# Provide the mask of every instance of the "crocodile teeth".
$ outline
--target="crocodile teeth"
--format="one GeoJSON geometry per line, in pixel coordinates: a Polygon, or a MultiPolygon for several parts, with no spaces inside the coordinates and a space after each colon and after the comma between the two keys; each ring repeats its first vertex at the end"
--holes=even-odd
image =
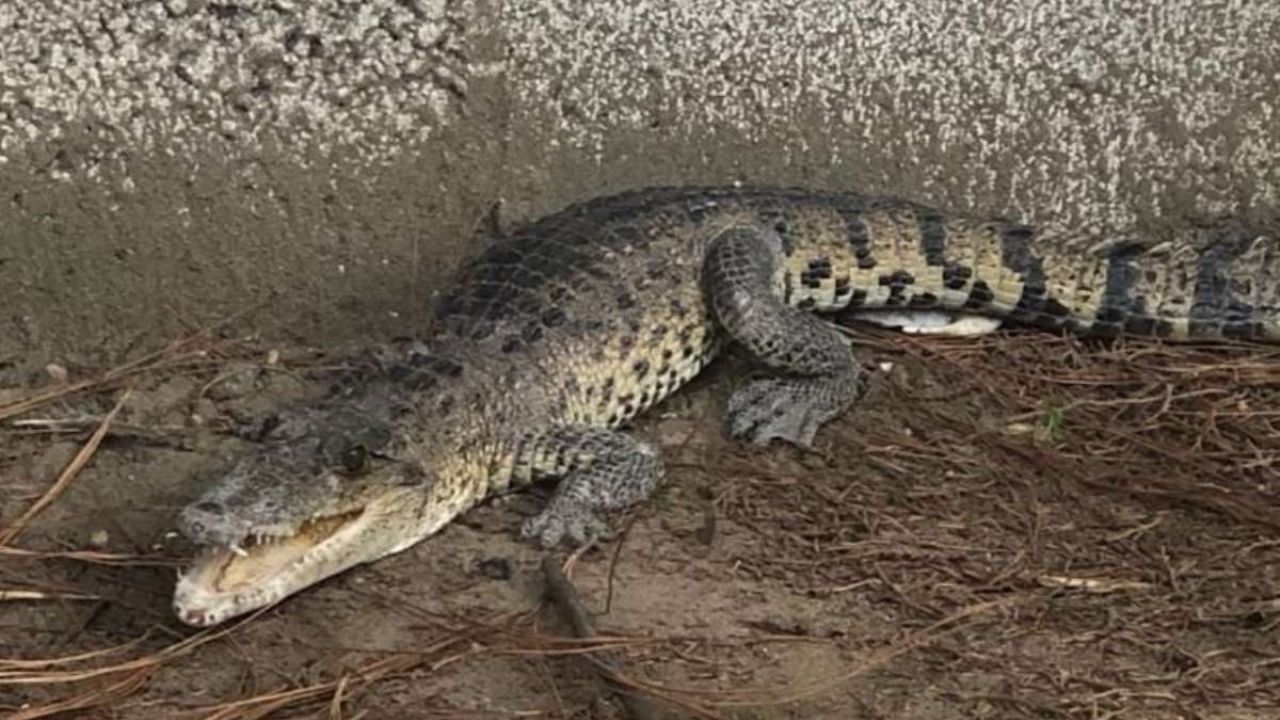
{"type": "Polygon", "coordinates": [[[249,553],[237,544],[235,545],[231,545],[229,548],[232,552],[242,557],[248,557],[249,553]]]}

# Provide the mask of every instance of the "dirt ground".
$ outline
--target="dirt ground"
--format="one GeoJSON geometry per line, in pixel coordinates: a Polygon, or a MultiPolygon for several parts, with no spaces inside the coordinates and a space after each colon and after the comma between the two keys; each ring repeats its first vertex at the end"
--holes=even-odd
{"type": "Polygon", "coordinates": [[[541,552],[516,540],[519,523],[545,500],[544,488],[479,507],[427,541],[397,556],[343,574],[254,616],[203,632],[181,625],[169,610],[175,567],[190,550],[173,529],[177,512],[242,444],[228,429],[281,401],[323,391],[340,363],[331,354],[199,336],[118,368],[54,368],[35,374],[11,372],[0,398],[0,528],[14,530],[131,387],[104,440],[78,474],[0,552],[0,710],[6,717],[167,718],[620,718],[628,715],[601,676],[600,652],[612,652],[622,683],[639,688],[671,718],[1280,718],[1280,409],[1280,350],[1239,346],[1172,348],[1152,343],[1099,344],[1026,332],[973,340],[922,340],[869,330],[858,340],[873,376],[860,407],[821,432],[817,450],[736,447],[722,433],[718,409],[749,368],[732,356],[638,422],[636,432],[662,445],[669,479],[654,501],[617,520],[620,537],[580,557],[570,572],[600,636],[576,641],[544,596],[541,552]]]}

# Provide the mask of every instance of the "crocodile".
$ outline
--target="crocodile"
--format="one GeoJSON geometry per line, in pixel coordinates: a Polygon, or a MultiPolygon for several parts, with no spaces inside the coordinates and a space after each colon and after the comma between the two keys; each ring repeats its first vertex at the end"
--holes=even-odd
{"type": "Polygon", "coordinates": [[[1184,243],[1112,242],[1083,251],[1020,222],[955,216],[907,200],[850,193],[755,187],[646,188],[581,202],[499,237],[462,268],[436,305],[433,321],[415,340],[365,358],[323,398],[282,408],[258,428],[257,442],[181,513],[180,528],[201,550],[178,579],[173,602],[179,619],[194,626],[208,626],[277,602],[338,572],[403,550],[426,538],[479,502],[545,477],[560,480],[542,511],[524,520],[520,535],[545,547],[588,543],[609,536],[608,515],[650,497],[664,475],[659,452],[621,427],[689,381],[732,341],[761,367],[727,399],[727,432],[742,443],[811,445],[819,428],[855,403],[866,376],[847,339],[817,313],[840,311],[910,331],[955,334],[986,332],[1008,322],[1098,336],[1147,335],[1178,341],[1214,338],[1280,340],[1280,249],[1272,238],[1244,236],[1203,248],[1184,243]]]}

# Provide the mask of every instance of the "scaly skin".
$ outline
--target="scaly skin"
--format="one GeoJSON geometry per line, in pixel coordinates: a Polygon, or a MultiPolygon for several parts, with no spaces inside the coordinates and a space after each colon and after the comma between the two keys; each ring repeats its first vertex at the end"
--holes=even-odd
{"type": "Polygon", "coordinates": [[[483,499],[543,476],[563,478],[549,507],[525,523],[524,536],[548,544],[590,541],[606,530],[601,514],[645,499],[660,481],[663,466],[655,450],[616,429],[687,382],[711,360],[724,340],[737,341],[771,372],[745,385],[728,401],[729,432],[745,441],[809,443],[819,427],[854,402],[858,366],[844,341],[807,312],[853,309],[873,318],[894,310],[908,324],[940,312],[971,318],[941,331],[962,332],[979,316],[1092,334],[1149,333],[1175,341],[1216,336],[1272,341],[1280,337],[1280,261],[1275,240],[1244,237],[1210,249],[1119,244],[1092,254],[1073,251],[1016,223],[961,218],[895,199],[783,189],[672,188],[643,190],[574,205],[498,241],[465,269],[439,305],[434,335],[366,363],[323,401],[284,409],[262,433],[261,442],[182,515],[183,531],[209,550],[179,580],[174,607],[185,622],[206,626],[279,600],[335,573],[410,547],[483,499]]]}

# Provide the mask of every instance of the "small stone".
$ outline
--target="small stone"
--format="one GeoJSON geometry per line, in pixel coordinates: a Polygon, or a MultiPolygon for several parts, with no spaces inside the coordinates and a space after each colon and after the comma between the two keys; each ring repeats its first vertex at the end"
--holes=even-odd
{"type": "Polygon", "coordinates": [[[46,365],[44,369],[47,375],[55,382],[59,384],[66,384],[69,379],[69,374],[67,369],[60,364],[51,362],[46,365]]]}
{"type": "Polygon", "coordinates": [[[216,405],[210,398],[201,398],[195,404],[194,411],[190,417],[190,423],[195,426],[201,426],[205,425],[211,420],[217,416],[218,412],[216,405]]]}
{"type": "Polygon", "coordinates": [[[109,533],[104,529],[95,529],[90,534],[88,542],[91,547],[98,549],[102,549],[108,546],[109,540],[109,533]]]}

